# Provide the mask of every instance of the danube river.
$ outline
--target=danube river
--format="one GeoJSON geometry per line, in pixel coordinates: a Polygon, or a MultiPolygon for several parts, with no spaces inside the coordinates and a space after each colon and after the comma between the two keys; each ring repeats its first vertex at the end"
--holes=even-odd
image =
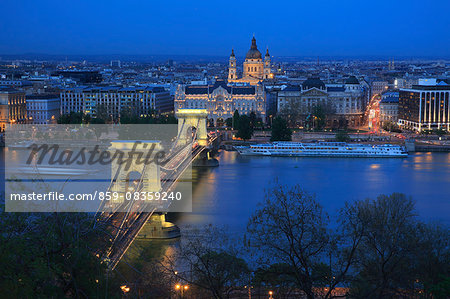
{"type": "Polygon", "coordinates": [[[441,221],[450,225],[450,153],[415,153],[406,158],[299,158],[277,157],[242,157],[236,152],[222,151],[218,157],[221,166],[214,168],[196,168],[193,172],[193,212],[178,215],[172,220],[182,228],[187,225],[203,225],[209,223],[228,226],[230,230],[241,230],[245,228],[248,219],[259,203],[264,199],[265,190],[276,178],[281,183],[289,185],[298,184],[305,190],[316,195],[317,199],[331,216],[336,215],[338,210],[343,207],[345,202],[374,197],[380,194],[389,194],[395,192],[405,193],[414,199],[419,217],[427,221],[441,221]]]}
{"type": "MultiPolygon", "coordinates": [[[[288,185],[298,184],[305,190],[313,194],[331,216],[337,215],[337,211],[348,201],[375,197],[380,194],[389,194],[395,192],[400,192],[412,197],[416,204],[418,216],[427,221],[441,221],[450,225],[450,153],[414,153],[406,158],[305,158],[241,156],[236,152],[221,151],[218,156],[220,166],[215,168],[193,168],[193,197],[192,213],[180,213],[168,215],[168,219],[180,226],[213,224],[226,225],[232,230],[242,230],[258,204],[264,200],[265,191],[275,180],[288,185]]],[[[4,157],[1,158],[0,166],[4,167],[4,157]]],[[[5,175],[0,171],[2,181],[5,175]]],[[[4,190],[3,183],[0,191],[4,190]]],[[[4,149],[0,149],[2,155],[4,149]]]]}

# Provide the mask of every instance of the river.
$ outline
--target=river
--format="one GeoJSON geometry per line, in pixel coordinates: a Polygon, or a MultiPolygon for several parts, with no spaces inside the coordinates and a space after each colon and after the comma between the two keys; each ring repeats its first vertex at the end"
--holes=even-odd
{"type": "Polygon", "coordinates": [[[181,227],[187,225],[218,224],[227,226],[232,230],[240,230],[244,228],[250,216],[257,206],[264,198],[265,189],[276,179],[283,184],[291,185],[298,184],[305,190],[316,195],[317,199],[330,215],[334,215],[348,201],[368,198],[375,198],[380,194],[387,194],[398,192],[411,196],[415,202],[418,216],[427,221],[440,221],[450,225],[450,153],[413,153],[407,158],[304,158],[240,156],[235,152],[222,151],[218,157],[220,167],[206,169],[196,168],[193,173],[193,212],[179,215],[173,220],[181,227]]]}

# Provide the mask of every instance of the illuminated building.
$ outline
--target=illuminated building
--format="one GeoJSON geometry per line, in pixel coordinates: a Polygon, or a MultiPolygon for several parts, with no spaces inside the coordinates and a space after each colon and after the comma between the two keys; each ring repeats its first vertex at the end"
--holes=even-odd
{"type": "Polygon", "coordinates": [[[234,50],[232,50],[229,60],[228,78],[227,82],[221,79],[217,79],[214,84],[203,84],[179,85],[175,97],[175,112],[179,109],[207,109],[208,113],[208,119],[210,125],[222,126],[227,118],[231,118],[236,110],[242,115],[248,115],[253,112],[265,122],[266,116],[266,93],[261,81],[273,79],[273,75],[271,71],[271,60],[268,49],[263,59],[261,52],[258,50],[255,37],[253,37],[250,49],[247,53],[243,65],[243,73],[240,79],[237,70],[237,62],[234,50]]]}
{"type": "Polygon", "coordinates": [[[33,124],[48,124],[55,123],[59,117],[60,113],[60,104],[61,102],[58,94],[52,94],[48,95],[32,95],[26,96],[26,103],[27,111],[28,123],[33,124]]]}
{"type": "Polygon", "coordinates": [[[258,50],[255,37],[253,37],[251,46],[249,50],[246,55],[245,60],[243,64],[243,73],[242,78],[238,78],[237,71],[237,67],[236,58],[233,49],[229,59],[229,65],[228,82],[243,83],[248,83],[252,85],[256,85],[262,81],[265,80],[273,79],[273,74],[271,71],[271,60],[268,48],[263,60],[261,52],[258,50]]]}
{"type": "Polygon", "coordinates": [[[304,126],[309,115],[313,113],[314,107],[321,106],[327,115],[327,126],[332,127],[338,127],[340,122],[345,121],[346,125],[353,127],[361,125],[363,114],[367,103],[363,88],[358,80],[355,76],[351,76],[345,80],[344,84],[331,84],[327,85],[317,77],[311,77],[304,81],[301,86],[289,86],[278,92],[278,113],[287,116],[294,114],[300,116],[299,124],[304,126]]]}
{"type": "Polygon", "coordinates": [[[379,106],[380,108],[380,118],[381,124],[383,124],[387,122],[397,123],[398,119],[398,114],[399,96],[399,92],[393,91],[389,91],[382,94],[382,99],[379,106]]]}
{"type": "Polygon", "coordinates": [[[222,126],[227,118],[231,118],[236,109],[242,115],[248,115],[253,111],[265,122],[265,92],[262,84],[241,86],[233,85],[229,85],[223,80],[217,79],[214,84],[200,85],[179,85],[176,92],[175,99],[175,113],[179,109],[207,109],[209,123],[218,126],[222,126]]]}
{"type": "Polygon", "coordinates": [[[400,89],[399,102],[398,123],[402,128],[414,130],[419,132],[425,129],[432,129],[441,128],[450,131],[450,102],[449,98],[450,90],[450,85],[442,81],[438,83],[435,79],[428,79],[426,80],[419,80],[419,85],[415,85],[408,89],[400,89]]]}
{"type": "Polygon", "coordinates": [[[60,93],[61,103],[61,114],[68,114],[71,112],[82,112],[96,118],[99,106],[106,110],[105,111],[113,120],[117,120],[124,109],[129,109],[138,116],[147,116],[153,111],[160,113],[167,113],[173,111],[173,98],[168,91],[161,87],[112,87],[80,87],[67,89],[60,93]]]}
{"type": "Polygon", "coordinates": [[[27,119],[26,114],[26,104],[25,93],[9,87],[0,87],[0,130],[2,133],[5,129],[6,124],[22,124],[26,123],[27,119]]]}
{"type": "Polygon", "coordinates": [[[387,81],[380,81],[376,80],[378,81],[373,81],[371,86],[372,88],[372,95],[373,95],[377,94],[380,95],[384,92],[389,88],[389,85],[387,81]]]}

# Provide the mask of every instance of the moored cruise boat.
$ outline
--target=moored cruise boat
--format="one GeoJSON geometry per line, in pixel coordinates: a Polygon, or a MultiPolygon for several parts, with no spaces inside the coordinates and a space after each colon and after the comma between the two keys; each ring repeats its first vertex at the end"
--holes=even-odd
{"type": "Polygon", "coordinates": [[[280,156],[288,156],[307,157],[311,156],[338,157],[406,157],[408,154],[405,148],[399,145],[385,144],[380,145],[360,144],[354,144],[342,142],[329,142],[307,143],[283,142],[273,142],[273,143],[249,145],[250,146],[235,146],[236,150],[242,155],[280,156]]]}

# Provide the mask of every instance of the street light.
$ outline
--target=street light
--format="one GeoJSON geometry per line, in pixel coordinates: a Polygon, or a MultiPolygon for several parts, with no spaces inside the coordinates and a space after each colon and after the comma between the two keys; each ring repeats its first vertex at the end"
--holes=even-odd
{"type": "Polygon", "coordinates": [[[188,290],[189,289],[189,285],[185,285],[177,284],[176,283],[175,288],[176,291],[180,291],[180,298],[183,298],[184,296],[184,292],[188,290]]]}
{"type": "Polygon", "coordinates": [[[269,299],[273,299],[273,291],[269,291],[269,299]]]}
{"type": "Polygon", "coordinates": [[[129,287],[125,285],[121,286],[120,285],[121,290],[125,293],[128,293],[130,291],[130,287],[129,287]]]}

